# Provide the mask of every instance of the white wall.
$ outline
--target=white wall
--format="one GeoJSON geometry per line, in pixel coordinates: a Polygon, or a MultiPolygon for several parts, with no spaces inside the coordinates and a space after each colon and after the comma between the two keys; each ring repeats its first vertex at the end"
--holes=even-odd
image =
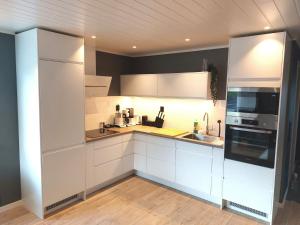
{"type": "Polygon", "coordinates": [[[202,129],[205,129],[205,122],[202,120],[205,112],[209,113],[210,128],[217,132],[218,130],[217,120],[222,120],[221,135],[224,136],[225,108],[226,101],[218,101],[215,107],[211,100],[191,99],[167,98],[131,97],[127,97],[114,96],[108,97],[86,98],[86,130],[94,129],[98,128],[99,121],[103,121],[107,123],[113,123],[113,117],[115,110],[115,105],[120,104],[121,108],[133,107],[136,115],[148,115],[148,119],[154,120],[159,110],[160,106],[165,106],[165,120],[164,127],[181,129],[189,131],[193,131],[193,123],[196,119],[200,122],[202,129]]]}

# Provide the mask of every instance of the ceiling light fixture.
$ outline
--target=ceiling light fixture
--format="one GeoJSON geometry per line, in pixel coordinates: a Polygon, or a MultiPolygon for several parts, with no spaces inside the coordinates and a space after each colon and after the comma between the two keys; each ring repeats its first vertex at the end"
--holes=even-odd
{"type": "Polygon", "coordinates": [[[134,46],[131,47],[134,49],[136,49],[138,47],[134,45],[134,46]]]}
{"type": "Polygon", "coordinates": [[[190,38],[185,38],[185,42],[189,42],[190,40],[190,38]]]}
{"type": "Polygon", "coordinates": [[[94,35],[90,37],[93,39],[96,39],[96,36],[94,35]]]}
{"type": "Polygon", "coordinates": [[[269,26],[266,26],[265,25],[264,30],[268,30],[272,27],[269,26]]]}

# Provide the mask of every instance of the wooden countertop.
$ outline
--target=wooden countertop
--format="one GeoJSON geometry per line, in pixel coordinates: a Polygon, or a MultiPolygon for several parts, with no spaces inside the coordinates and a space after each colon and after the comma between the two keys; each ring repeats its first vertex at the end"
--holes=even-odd
{"type": "Polygon", "coordinates": [[[223,148],[224,144],[224,140],[225,139],[221,138],[218,140],[211,142],[202,141],[183,138],[184,135],[190,133],[187,131],[180,130],[168,128],[159,128],[147,126],[138,125],[134,126],[121,128],[113,127],[115,128],[109,128],[109,130],[115,131],[118,133],[110,134],[105,136],[94,138],[92,138],[86,137],[86,142],[91,142],[124,134],[136,132],[136,133],[140,133],[162,137],[174,139],[187,142],[204,145],[220,148],[223,148]]]}

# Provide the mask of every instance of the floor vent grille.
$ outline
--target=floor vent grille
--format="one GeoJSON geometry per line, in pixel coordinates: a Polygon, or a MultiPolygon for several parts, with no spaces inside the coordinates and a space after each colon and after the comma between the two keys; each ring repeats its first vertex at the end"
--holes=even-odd
{"type": "Polygon", "coordinates": [[[78,199],[78,194],[77,194],[75,195],[74,195],[60,201],[48,206],[45,208],[46,212],[53,211],[57,208],[60,208],[67,205],[67,204],[72,202],[77,199],[78,199]]]}
{"type": "Polygon", "coordinates": [[[244,210],[249,212],[260,216],[263,217],[267,218],[267,214],[263,212],[247,207],[233,202],[228,203],[231,204],[229,205],[243,210],[244,210]]]}

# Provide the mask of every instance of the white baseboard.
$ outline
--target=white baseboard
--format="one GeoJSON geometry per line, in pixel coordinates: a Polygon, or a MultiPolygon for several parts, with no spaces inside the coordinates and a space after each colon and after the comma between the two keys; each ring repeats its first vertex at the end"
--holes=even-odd
{"type": "Polygon", "coordinates": [[[21,200],[14,202],[3,206],[1,207],[0,208],[0,213],[1,213],[8,210],[15,208],[15,207],[23,205],[23,201],[21,200]]]}

